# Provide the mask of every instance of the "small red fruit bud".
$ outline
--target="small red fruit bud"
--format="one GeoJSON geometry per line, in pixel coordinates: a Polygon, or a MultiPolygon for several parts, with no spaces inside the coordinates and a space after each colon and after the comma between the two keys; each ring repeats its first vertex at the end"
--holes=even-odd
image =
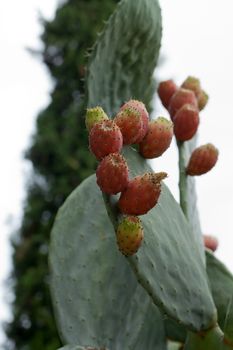
{"type": "Polygon", "coordinates": [[[174,127],[174,133],[176,137],[177,140],[182,141],[186,141],[191,139],[195,134],[198,128],[199,122],[199,112],[197,108],[192,105],[188,104],[185,104],[178,110],[173,119],[174,127]]]}
{"type": "Polygon", "coordinates": [[[155,120],[150,121],[148,131],[145,137],[139,145],[139,150],[141,155],[145,158],[150,159],[158,157],[162,155],[168,148],[170,146],[173,135],[173,123],[169,120],[163,117],[160,117],[155,120]]]}
{"type": "Polygon", "coordinates": [[[129,180],[129,172],[126,160],[121,154],[117,153],[112,153],[107,156],[99,163],[96,173],[97,183],[102,191],[108,194],[116,194],[123,191],[127,187],[129,180]]]}
{"type": "Polygon", "coordinates": [[[217,238],[213,236],[209,235],[203,235],[204,246],[209,249],[213,251],[214,253],[218,247],[219,243],[217,238]]]}
{"type": "Polygon", "coordinates": [[[173,95],[177,90],[177,85],[172,81],[174,80],[167,80],[162,82],[161,82],[158,87],[158,94],[163,105],[166,109],[168,109],[170,100],[173,95]]]}
{"type": "Polygon", "coordinates": [[[210,144],[203,145],[197,148],[192,152],[186,171],[187,174],[192,176],[196,176],[201,175],[206,173],[212,169],[216,163],[218,158],[218,151],[215,147],[215,146],[209,143],[210,144]]]}
{"type": "Polygon", "coordinates": [[[135,143],[139,143],[143,139],[146,134],[148,129],[149,119],[149,115],[147,110],[143,102],[136,100],[131,100],[127,102],[120,108],[121,111],[130,107],[134,108],[136,110],[140,113],[140,117],[142,121],[142,126],[143,130],[142,132],[136,140],[135,143]]]}
{"type": "Polygon", "coordinates": [[[197,99],[201,91],[201,87],[200,80],[194,77],[190,76],[188,76],[184,82],[183,82],[181,86],[182,88],[187,89],[193,91],[197,99]]]}
{"type": "Polygon", "coordinates": [[[120,210],[123,214],[134,215],[142,215],[147,213],[151,209],[155,206],[159,198],[161,191],[161,182],[168,174],[161,172],[159,173],[145,173],[144,175],[138,176],[134,178],[130,181],[126,190],[122,192],[118,203],[120,210]]]}
{"type": "Polygon", "coordinates": [[[91,152],[95,155],[98,160],[100,160],[106,156],[111,153],[118,153],[121,151],[123,144],[123,138],[120,130],[118,126],[111,120],[104,120],[103,122],[97,123],[93,126],[89,135],[89,144],[91,152]]]}
{"type": "Polygon", "coordinates": [[[137,109],[131,106],[128,107],[121,110],[120,110],[114,119],[114,122],[117,124],[121,131],[123,136],[123,143],[126,145],[133,144],[140,140],[144,134],[143,124],[143,120],[142,120],[140,111],[137,109]]]}
{"type": "Polygon", "coordinates": [[[192,91],[194,92],[198,102],[198,107],[200,111],[205,107],[208,101],[208,96],[205,91],[201,88],[200,80],[194,77],[190,76],[182,83],[181,87],[192,91]]]}
{"type": "Polygon", "coordinates": [[[197,108],[198,106],[196,97],[193,91],[181,88],[179,88],[174,94],[172,97],[170,101],[169,107],[169,111],[172,121],[174,117],[178,110],[186,104],[188,104],[192,105],[197,108]]]}

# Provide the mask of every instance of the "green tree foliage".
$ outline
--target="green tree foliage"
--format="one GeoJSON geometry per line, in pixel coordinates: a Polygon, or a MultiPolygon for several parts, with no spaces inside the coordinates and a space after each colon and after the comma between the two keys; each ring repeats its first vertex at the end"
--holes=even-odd
{"type": "Polygon", "coordinates": [[[26,153],[26,157],[33,164],[33,170],[24,207],[24,213],[20,229],[13,241],[13,270],[11,279],[15,298],[12,307],[12,321],[6,325],[7,341],[4,348],[18,350],[53,350],[58,348],[60,343],[55,324],[50,299],[47,255],[49,236],[56,212],[69,193],[85,178],[92,173],[96,165],[94,158],[90,156],[87,146],[87,134],[84,124],[85,104],[83,100],[86,54],[93,44],[97,34],[103,27],[103,21],[107,19],[119,0],[69,0],[57,9],[54,20],[50,22],[43,21],[44,29],[42,40],[44,44],[43,59],[53,79],[54,86],[51,96],[51,101],[47,108],[40,113],[37,119],[36,131],[33,137],[31,146],[26,153]]]}

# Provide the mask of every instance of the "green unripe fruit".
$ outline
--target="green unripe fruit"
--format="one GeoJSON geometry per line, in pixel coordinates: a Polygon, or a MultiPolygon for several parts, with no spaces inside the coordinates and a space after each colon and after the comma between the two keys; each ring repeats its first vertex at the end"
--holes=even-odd
{"type": "Polygon", "coordinates": [[[203,110],[207,103],[209,98],[207,94],[202,88],[200,82],[200,80],[194,77],[190,76],[186,78],[186,80],[182,83],[181,87],[192,91],[194,92],[197,99],[198,105],[198,107],[200,111],[203,110]]]}
{"type": "Polygon", "coordinates": [[[181,87],[185,89],[187,89],[193,91],[197,99],[198,99],[199,95],[201,91],[201,86],[200,81],[199,79],[192,76],[188,76],[184,82],[182,83],[181,87]]]}
{"type": "Polygon", "coordinates": [[[209,97],[207,93],[203,90],[202,89],[198,98],[198,106],[200,111],[204,109],[209,99],[209,97]]]}
{"type": "Polygon", "coordinates": [[[85,120],[86,127],[89,132],[95,124],[109,119],[107,115],[101,107],[98,106],[93,108],[87,109],[85,120]]]}
{"type": "Polygon", "coordinates": [[[140,246],[144,236],[143,229],[141,221],[138,217],[134,216],[126,216],[120,223],[117,228],[116,234],[118,247],[122,254],[126,256],[130,256],[136,253],[140,246]]]}

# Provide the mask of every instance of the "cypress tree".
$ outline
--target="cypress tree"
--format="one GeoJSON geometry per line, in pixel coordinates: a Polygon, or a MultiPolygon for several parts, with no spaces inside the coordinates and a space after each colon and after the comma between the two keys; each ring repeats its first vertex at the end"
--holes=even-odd
{"type": "Polygon", "coordinates": [[[86,177],[94,171],[96,164],[94,159],[89,153],[87,135],[84,124],[85,104],[83,97],[84,93],[84,81],[87,50],[93,45],[97,34],[103,27],[103,21],[107,19],[112,12],[118,0],[69,0],[57,9],[55,17],[52,21],[43,21],[44,29],[42,39],[44,46],[42,57],[51,75],[54,85],[49,106],[38,115],[35,133],[30,147],[26,153],[26,158],[33,164],[33,169],[24,206],[24,212],[20,228],[12,241],[13,255],[12,287],[15,298],[12,304],[12,321],[6,325],[6,332],[8,339],[4,348],[10,350],[55,350],[61,345],[54,319],[50,297],[49,288],[48,255],[50,233],[57,210],[72,190],[86,177]]]}

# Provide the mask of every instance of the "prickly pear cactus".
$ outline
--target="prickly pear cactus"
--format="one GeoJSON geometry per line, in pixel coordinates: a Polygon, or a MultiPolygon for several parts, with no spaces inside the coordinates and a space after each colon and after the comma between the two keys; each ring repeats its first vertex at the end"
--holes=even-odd
{"type": "MultiPolygon", "coordinates": [[[[77,344],[88,347],[106,347],[117,349],[166,348],[164,328],[161,315],[141,286],[137,283],[136,278],[115,247],[114,232],[105,210],[101,194],[97,188],[94,177],[85,181],[69,198],[59,212],[52,234],[50,257],[51,273],[51,286],[58,326],[64,343],[77,344]],[[84,213],[95,214],[91,221],[87,220],[84,213]],[[87,281],[81,287],[77,281],[87,281]],[[134,316],[137,309],[137,317],[134,316]],[[156,323],[156,331],[153,330],[156,323]]],[[[147,89],[143,89],[143,99],[150,101],[153,84],[152,74],[157,61],[161,37],[161,15],[157,1],[136,1],[131,0],[121,2],[109,21],[94,49],[90,59],[87,84],[88,90],[88,106],[101,104],[107,112],[112,112],[118,108],[125,99],[132,95],[140,96],[143,85],[147,84],[147,89]],[[138,69],[137,78],[133,72],[138,69]],[[148,52],[145,47],[151,47],[148,52]]]]}
{"type": "MultiPolygon", "coordinates": [[[[233,314],[232,299],[232,277],[215,257],[207,252],[206,259],[198,215],[194,179],[186,175],[185,168],[196,143],[195,138],[190,141],[177,143],[179,151],[180,189],[180,204],[176,202],[167,186],[163,183],[158,203],[145,215],[140,216],[144,231],[144,240],[138,252],[128,257],[124,257],[117,248],[115,233],[118,220],[120,216],[117,207],[119,195],[111,196],[102,193],[96,183],[96,175],[89,177],[76,189],[72,192],[58,212],[51,235],[50,258],[51,282],[51,291],[59,332],[65,345],[63,350],[167,350],[183,348],[187,350],[198,349],[232,349],[233,314]],[[221,292],[222,282],[227,284],[224,296],[221,292]],[[215,285],[215,273],[220,277],[215,285]]],[[[157,0],[122,0],[108,22],[104,31],[100,36],[89,59],[87,79],[87,106],[92,107],[101,106],[108,115],[113,118],[123,103],[131,98],[143,101],[148,109],[154,93],[153,74],[158,57],[161,38],[161,13],[157,0]]],[[[126,160],[130,171],[130,178],[152,171],[146,160],[139,155],[137,148],[129,146],[123,148],[122,153],[126,160]]]]}

